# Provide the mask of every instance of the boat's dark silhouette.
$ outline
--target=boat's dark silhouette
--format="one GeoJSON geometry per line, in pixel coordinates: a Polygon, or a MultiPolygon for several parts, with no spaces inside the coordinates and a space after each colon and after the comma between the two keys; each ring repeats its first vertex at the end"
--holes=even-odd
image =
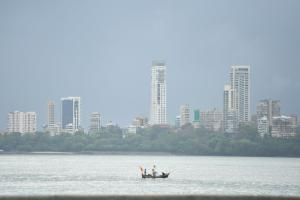
{"type": "Polygon", "coordinates": [[[154,176],[150,174],[145,174],[147,175],[143,174],[142,173],[142,178],[168,178],[168,177],[170,173],[162,173],[161,175],[155,176],[154,176]]]}

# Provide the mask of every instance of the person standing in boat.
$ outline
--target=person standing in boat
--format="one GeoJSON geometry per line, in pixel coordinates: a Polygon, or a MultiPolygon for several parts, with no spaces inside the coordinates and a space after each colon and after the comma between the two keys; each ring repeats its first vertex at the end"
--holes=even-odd
{"type": "Polygon", "coordinates": [[[157,172],[156,171],[156,167],[157,166],[153,165],[152,172],[153,177],[156,177],[157,172]]]}

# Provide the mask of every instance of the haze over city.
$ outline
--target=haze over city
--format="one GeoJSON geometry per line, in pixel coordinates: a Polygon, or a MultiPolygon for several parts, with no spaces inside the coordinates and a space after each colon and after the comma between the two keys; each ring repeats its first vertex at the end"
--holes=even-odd
{"type": "Polygon", "coordinates": [[[151,68],[153,60],[162,60],[166,63],[168,122],[173,123],[181,105],[187,103],[193,108],[204,110],[216,107],[222,109],[224,84],[229,83],[229,73],[231,65],[251,65],[251,110],[254,114],[256,103],[261,99],[269,98],[281,100],[282,113],[300,114],[299,100],[300,84],[298,80],[300,63],[299,58],[300,46],[299,1],[172,1],[114,1],[50,1],[46,2],[30,1],[0,1],[0,88],[1,92],[0,119],[0,130],[6,129],[8,112],[16,110],[27,111],[36,111],[38,115],[38,130],[47,120],[47,102],[52,99],[56,104],[56,117],[59,121],[60,98],[68,96],[81,96],[82,126],[87,128],[90,113],[95,111],[100,112],[105,123],[111,120],[123,126],[128,125],[134,117],[139,115],[150,116],[151,68]]]}

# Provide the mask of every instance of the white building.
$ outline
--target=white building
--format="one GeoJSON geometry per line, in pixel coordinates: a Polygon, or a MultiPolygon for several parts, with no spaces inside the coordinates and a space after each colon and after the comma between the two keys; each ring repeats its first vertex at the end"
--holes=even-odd
{"type": "Polygon", "coordinates": [[[238,123],[240,123],[249,122],[251,118],[250,113],[250,66],[233,66],[232,65],[230,74],[231,88],[232,89],[234,94],[232,97],[236,99],[233,101],[235,110],[237,111],[237,117],[238,123]]]}
{"type": "Polygon", "coordinates": [[[16,111],[8,113],[8,132],[13,133],[11,132],[28,133],[35,133],[37,130],[36,117],[36,113],[34,112],[23,112],[16,111]]]}
{"type": "Polygon", "coordinates": [[[223,112],[218,110],[215,107],[214,109],[206,111],[204,111],[200,112],[200,117],[201,121],[200,124],[207,129],[211,131],[219,132],[220,131],[223,129],[223,112]]]}
{"type": "Polygon", "coordinates": [[[89,132],[92,133],[99,132],[101,127],[101,116],[99,112],[95,112],[91,113],[90,119],[90,123],[89,132]]]}
{"type": "Polygon", "coordinates": [[[277,116],[272,118],[272,127],[271,136],[274,137],[278,137],[285,138],[292,137],[296,135],[296,120],[293,118],[295,117],[287,116],[277,116]]]}
{"type": "Polygon", "coordinates": [[[235,104],[235,99],[237,99],[233,96],[235,95],[234,91],[231,87],[231,85],[226,85],[224,86],[223,103],[223,125],[224,131],[228,133],[232,133],[237,132],[238,126],[237,115],[237,111],[234,106],[235,104]]]}
{"type": "Polygon", "coordinates": [[[269,134],[269,128],[270,126],[268,118],[265,116],[262,117],[257,120],[257,125],[258,133],[259,133],[261,137],[265,137],[264,136],[269,134]]]}
{"type": "Polygon", "coordinates": [[[188,104],[184,104],[186,105],[181,105],[180,108],[180,125],[181,127],[185,125],[190,123],[190,109],[188,104]]]}
{"type": "Polygon", "coordinates": [[[80,114],[81,116],[80,107],[80,97],[67,97],[65,98],[61,98],[61,104],[62,102],[61,111],[61,122],[62,128],[64,132],[73,133],[74,133],[80,130],[80,114]]]}
{"type": "Polygon", "coordinates": [[[167,123],[167,109],[166,88],[166,67],[164,63],[160,62],[153,62],[152,68],[151,79],[151,101],[150,120],[150,124],[153,125],[166,125],[167,123]]]}

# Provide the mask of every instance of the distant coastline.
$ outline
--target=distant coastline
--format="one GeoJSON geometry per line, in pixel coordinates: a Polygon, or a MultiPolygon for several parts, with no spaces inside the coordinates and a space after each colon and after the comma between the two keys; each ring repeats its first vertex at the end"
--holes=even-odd
{"type": "Polygon", "coordinates": [[[12,133],[0,135],[0,154],[8,154],[57,155],[61,154],[68,155],[167,155],[190,156],[232,156],[255,157],[300,157],[300,127],[294,137],[282,138],[277,138],[269,136],[261,137],[253,126],[245,126],[237,133],[231,134],[219,132],[210,132],[205,129],[195,129],[192,127],[187,127],[177,130],[166,128],[160,128],[154,127],[141,130],[137,134],[125,135],[120,128],[106,129],[99,133],[87,134],[80,132],[73,134],[69,134],[65,133],[52,136],[46,132],[38,132],[35,134],[28,134],[12,133]]]}
{"type": "Polygon", "coordinates": [[[292,156],[272,155],[268,156],[264,155],[221,155],[223,154],[218,155],[204,154],[199,155],[191,154],[183,154],[164,152],[143,152],[131,151],[133,152],[125,151],[93,151],[73,152],[59,152],[51,151],[27,152],[23,151],[23,152],[19,151],[9,152],[4,151],[0,151],[0,156],[3,155],[71,155],[69,156],[76,155],[93,155],[98,156],[96,155],[102,156],[100,155],[107,156],[118,156],[116,155],[125,156],[184,156],[203,157],[207,157],[205,156],[214,157],[251,157],[282,158],[300,158],[300,156],[292,156]]]}

